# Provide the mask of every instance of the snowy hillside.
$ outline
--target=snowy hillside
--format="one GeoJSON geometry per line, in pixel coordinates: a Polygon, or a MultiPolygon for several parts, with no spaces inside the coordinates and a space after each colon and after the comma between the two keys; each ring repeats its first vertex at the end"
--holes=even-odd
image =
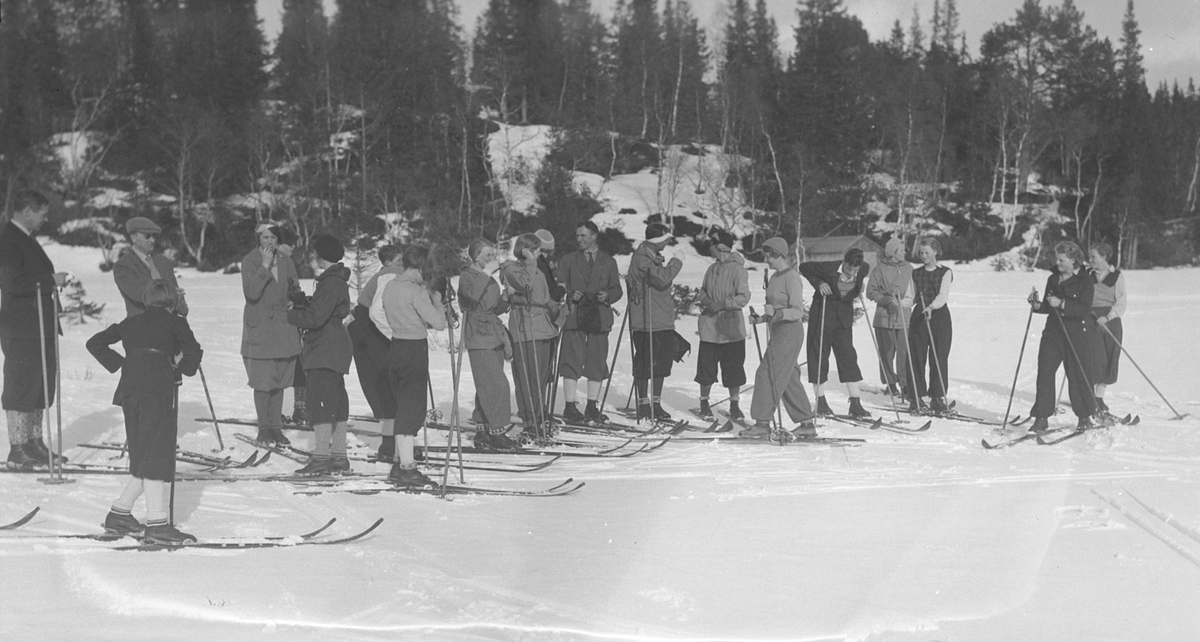
{"type": "MultiPolygon", "coordinates": [[[[269,633],[282,640],[961,640],[975,642],[1025,640],[1195,640],[1200,623],[1200,420],[1171,421],[1166,407],[1127,360],[1108,400],[1116,411],[1141,414],[1142,422],[1052,446],[1023,445],[986,452],[979,439],[997,440],[988,427],[940,419],[921,435],[903,435],[825,423],[820,433],[865,439],[858,447],[740,445],[678,438],[655,451],[617,459],[563,458],[542,471],[521,474],[467,471],[468,484],[537,490],[573,477],[588,484],[573,496],[545,499],[332,494],[305,496],[287,482],[180,481],[174,515],[184,529],[207,539],[297,534],[338,517],[329,534],[351,534],[383,516],[379,531],[355,544],[242,551],[118,552],[113,544],[84,540],[18,539],[27,535],[96,532],[123,478],[80,474],[70,486],[44,486],[36,475],[0,474],[0,524],[41,506],[33,521],[17,531],[0,532],[0,640],[259,640],[269,633]]],[[[959,267],[950,303],[956,330],[950,362],[951,396],[963,411],[993,419],[1003,416],[1026,320],[1025,293],[1044,284],[1044,273],[996,272],[980,265],[959,267]]],[[[1178,409],[1200,415],[1200,351],[1192,321],[1200,311],[1200,269],[1129,272],[1130,304],[1126,327],[1129,351],[1178,409]]],[[[216,410],[220,416],[253,416],[253,405],[238,351],[242,302],[238,275],[182,272],[216,410]]],[[[123,464],[80,444],[123,440],[121,411],[109,403],[117,380],[88,356],[82,344],[100,325],[66,326],[63,344],[63,433],[72,462],[123,464]]],[[[73,271],[114,322],[122,306],[111,276],[97,271],[98,250],[48,246],[58,268],[73,271]]],[[[193,420],[209,415],[202,385],[193,377],[180,389],[181,446],[209,454],[218,445],[211,426],[193,420]]],[[[694,354],[667,381],[666,406],[680,417],[695,403],[694,354]]],[[[1035,318],[1012,412],[1029,412],[1041,318],[1035,318]]],[[[452,385],[448,354],[430,354],[437,406],[448,415],[452,385]]],[[[618,361],[610,405],[623,405],[630,382],[627,342],[618,361]]],[[[854,340],[871,389],[877,385],[872,344],[861,325],[854,340]]],[[[253,429],[224,425],[225,455],[244,459],[254,450],[230,435],[253,429]]],[[[298,464],[276,457],[259,468],[221,473],[227,477],[293,470],[298,464]]],[[[697,286],[706,263],[690,256],[680,282],[697,286]]],[[[367,411],[354,374],[347,378],[354,414],[367,411]]],[[[459,394],[465,417],[474,388],[466,375],[459,394]]],[[[372,450],[378,439],[354,436],[355,453],[372,450]]],[[[845,391],[834,387],[829,400],[838,411],[846,407],[845,391]]],[[[869,393],[865,402],[877,413],[887,397],[869,393]]],[[[682,334],[694,339],[695,319],[678,323],[682,334]]],[[[756,306],[762,297],[757,272],[751,277],[756,306]]],[[[384,468],[355,461],[361,473],[384,468]]],[[[310,437],[291,432],[302,446],[310,437]]]]}

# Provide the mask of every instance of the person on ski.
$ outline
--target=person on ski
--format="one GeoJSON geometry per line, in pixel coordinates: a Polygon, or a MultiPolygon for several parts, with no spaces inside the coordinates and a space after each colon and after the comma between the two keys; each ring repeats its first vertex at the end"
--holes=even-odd
{"type": "MultiPolygon", "coordinates": [[[[67,272],[55,272],[54,265],[33,234],[47,219],[50,202],[39,192],[31,190],[18,193],[14,201],[14,214],[0,231],[0,350],[4,354],[2,404],[6,414],[10,450],[6,463],[9,468],[31,469],[50,464],[51,454],[42,436],[43,415],[55,398],[57,363],[55,333],[59,332],[58,317],[53,289],[66,284],[67,272]],[[49,381],[49,401],[44,390],[44,381],[49,381]],[[42,320],[39,328],[39,296],[41,300],[42,320]]],[[[55,462],[65,462],[66,458],[55,455],[55,462]]]]}
{"type": "Polygon", "coordinates": [[[1082,250],[1074,242],[1064,241],[1055,245],[1055,269],[1048,278],[1043,297],[1039,298],[1035,289],[1027,299],[1035,313],[1049,315],[1040,340],[1035,402],[1029,414],[1036,419],[1029,430],[1039,432],[1049,429],[1048,419],[1056,410],[1056,379],[1059,366],[1065,364],[1068,392],[1071,406],[1078,419],[1078,429],[1092,428],[1091,418],[1096,410],[1094,391],[1089,381],[1089,375],[1092,371],[1098,330],[1093,313],[1095,282],[1083,268],[1084,258],[1082,250]]]}
{"type": "Polygon", "coordinates": [[[282,230],[273,222],[263,222],[256,227],[259,245],[243,257],[240,271],[245,301],[243,319],[241,350],[249,385],[253,389],[258,428],[256,440],[262,443],[284,445],[290,443],[282,431],[283,422],[282,411],[284,389],[293,387],[301,344],[298,330],[287,322],[288,292],[298,290],[297,274],[289,246],[278,244],[282,230]]]}
{"type": "Polygon", "coordinates": [[[287,314],[288,322],[302,331],[303,352],[302,358],[307,384],[306,408],[314,433],[313,455],[308,463],[295,472],[299,475],[323,475],[347,472],[350,466],[346,453],[346,433],[349,414],[349,402],[345,382],[353,357],[353,344],[343,321],[351,313],[348,283],[351,271],[340,262],[345,253],[342,244],[332,235],[320,234],[312,238],[310,245],[314,253],[313,268],[318,274],[313,295],[302,302],[294,302],[287,314]]]}
{"type": "Polygon", "coordinates": [[[743,257],[732,250],[734,237],[726,230],[712,230],[710,234],[710,254],[715,260],[707,269],[699,293],[700,313],[698,317],[698,332],[700,339],[695,380],[700,387],[700,416],[708,420],[713,417],[709,400],[710,392],[720,370],[723,385],[729,392],[729,417],[734,420],[745,419],[739,405],[740,390],[747,380],[744,365],[747,333],[743,313],[750,300],[749,278],[743,257]]]}
{"type": "Polygon", "coordinates": [[[800,424],[791,431],[793,436],[800,439],[817,436],[814,420],[815,416],[805,390],[803,376],[798,360],[804,341],[804,289],[803,280],[796,269],[788,243],[782,237],[772,237],[763,246],[767,264],[774,271],[767,285],[763,315],[750,317],[753,324],[766,323],[769,329],[768,344],[756,373],[751,409],[754,426],[738,433],[741,437],[764,438],[771,436],[770,424],[781,400],[791,420],[800,424]]]}
{"type": "MultiPolygon", "coordinates": [[[[381,329],[370,317],[371,307],[381,289],[380,286],[404,271],[400,265],[401,251],[396,245],[384,245],[378,249],[377,255],[381,266],[360,290],[353,312],[353,319],[347,327],[353,348],[353,361],[361,389],[374,417],[380,423],[381,441],[377,454],[378,461],[392,463],[395,452],[395,432],[394,425],[396,413],[395,400],[387,380],[387,356],[390,344],[390,336],[384,334],[383,330],[390,332],[384,317],[381,329]]],[[[382,306],[380,302],[378,313],[382,314],[382,306]]]]}
{"type": "Polygon", "coordinates": [[[105,518],[104,527],[107,532],[122,535],[144,534],[144,539],[152,543],[178,545],[196,541],[194,536],[180,531],[168,521],[168,491],[175,474],[178,422],[175,388],[182,375],[193,376],[199,368],[203,352],[186,319],[172,312],[177,304],[176,291],[166,280],[156,278],[147,285],[143,297],[144,312],[132,316],[97,333],[87,341],[86,348],[109,373],[122,372],[112,402],[123,409],[131,476],[105,518]],[[134,504],[144,493],[146,504],[146,524],[139,522],[132,514],[134,504]],[[124,356],[109,347],[119,342],[124,347],[124,356]]]}
{"type": "Polygon", "coordinates": [[[930,395],[929,410],[940,413],[950,410],[947,401],[948,361],[953,335],[952,319],[947,305],[954,274],[949,267],[940,265],[937,260],[941,254],[941,246],[937,239],[927,237],[918,240],[917,253],[922,265],[912,271],[912,280],[914,292],[913,309],[909,322],[908,338],[915,381],[910,383],[906,392],[910,400],[910,410],[916,412],[921,409],[923,396],[930,395]],[[929,360],[928,387],[926,383],[926,364],[929,360]]]}
{"type": "Polygon", "coordinates": [[[1096,353],[1094,358],[1096,369],[1092,379],[1098,415],[1107,420],[1116,421],[1104,399],[1107,387],[1117,382],[1123,332],[1122,319],[1127,305],[1126,292],[1126,282],[1121,271],[1114,268],[1110,263],[1113,252],[1112,247],[1104,242],[1090,247],[1089,255],[1094,285],[1094,293],[1092,313],[1098,325],[1099,341],[1095,341],[1096,353]]]}
{"type": "Polygon", "coordinates": [[[822,387],[828,377],[829,356],[831,349],[837,361],[840,382],[846,384],[849,394],[849,415],[858,419],[872,416],[861,405],[859,383],[862,379],[853,342],[854,302],[863,289],[868,270],[864,268],[863,251],[857,248],[850,248],[845,253],[842,261],[816,262],[804,262],[799,265],[799,273],[815,287],[810,313],[817,317],[810,320],[807,339],[808,375],[818,402],[816,411],[818,415],[834,415],[823,394],[822,387]]]}
{"type": "Polygon", "coordinates": [[[401,261],[403,272],[382,286],[381,301],[391,338],[388,356],[388,380],[394,395],[397,412],[395,423],[396,439],[396,459],[387,478],[397,486],[423,487],[435,484],[418,469],[414,454],[415,436],[426,421],[429,378],[428,329],[445,330],[447,322],[442,293],[427,287],[423,275],[429,261],[429,248],[414,244],[404,250],[401,261]]]}
{"type": "Polygon", "coordinates": [[[865,297],[877,304],[872,325],[877,338],[880,364],[880,375],[889,395],[903,395],[908,387],[908,341],[905,331],[907,324],[905,320],[912,312],[912,266],[905,258],[905,243],[899,236],[895,236],[885,244],[883,257],[870,273],[865,297]]]}
{"type": "Polygon", "coordinates": [[[536,427],[532,436],[544,438],[545,405],[542,393],[551,373],[552,340],[559,334],[555,323],[560,305],[552,301],[548,283],[538,264],[540,241],[536,234],[518,235],[513,245],[514,260],[506,263],[501,268],[500,279],[510,302],[508,329],[513,339],[513,376],[515,383],[518,411],[526,429],[536,427]]]}
{"type": "Polygon", "coordinates": [[[505,434],[512,429],[509,381],[504,370],[505,361],[512,358],[512,347],[506,330],[498,315],[508,312],[508,301],[502,298],[500,286],[490,275],[498,269],[497,251],[493,243],[478,237],[469,244],[467,252],[470,263],[460,274],[458,296],[464,319],[463,347],[467,350],[476,391],[475,402],[478,421],[473,441],[476,447],[485,450],[514,450],[518,445],[505,434]]]}
{"type": "Polygon", "coordinates": [[[127,316],[133,316],[144,312],[143,295],[149,282],[156,279],[163,279],[177,291],[178,301],[175,313],[187,317],[188,308],[183,291],[179,288],[174,270],[175,264],[172,260],[160,254],[154,254],[154,247],[163,230],[147,217],[133,217],[126,222],[126,231],[130,241],[130,246],[113,266],[112,275],[124,300],[127,316]]]}
{"type": "Polygon", "coordinates": [[[564,405],[562,416],[565,421],[577,423],[587,421],[601,423],[607,420],[598,406],[602,383],[609,375],[607,361],[610,335],[614,322],[613,306],[623,295],[616,261],[597,247],[599,229],[592,221],[583,221],[576,227],[576,239],[579,249],[563,257],[559,264],[559,278],[567,294],[568,310],[563,329],[560,347],[560,366],[563,379],[564,405]],[[577,388],[580,377],[587,379],[585,412],[580,412],[577,406],[577,388]]]}
{"type": "Polygon", "coordinates": [[[637,420],[671,421],[671,416],[660,406],[664,378],[671,374],[675,349],[675,335],[674,326],[676,314],[673,293],[674,280],[682,268],[682,260],[677,256],[668,260],[661,254],[673,238],[665,224],[656,222],[648,225],[645,231],[645,240],[631,256],[628,273],[629,312],[633,358],[633,372],[637,401],[637,420]]]}

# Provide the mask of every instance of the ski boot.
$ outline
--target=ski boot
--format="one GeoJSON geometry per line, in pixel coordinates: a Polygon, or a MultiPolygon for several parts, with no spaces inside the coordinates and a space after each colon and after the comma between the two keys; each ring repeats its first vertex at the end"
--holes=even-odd
{"type": "Polygon", "coordinates": [[[518,450],[520,446],[519,442],[509,438],[503,429],[499,430],[500,431],[488,433],[487,442],[492,450],[510,452],[518,450]]]}
{"type": "Polygon", "coordinates": [[[393,465],[387,480],[397,487],[423,488],[436,488],[437,484],[421,472],[415,465],[407,468],[398,463],[393,465]]]}
{"type": "Polygon", "coordinates": [[[655,422],[664,422],[668,423],[673,421],[673,417],[663,409],[659,402],[655,402],[653,405],[653,418],[655,422]]]}
{"type": "Polygon", "coordinates": [[[107,533],[124,536],[127,535],[139,534],[146,530],[146,525],[140,522],[129,513],[124,513],[114,510],[110,510],[106,517],[103,527],[107,533]]]}
{"type": "Polygon", "coordinates": [[[318,456],[314,455],[306,465],[294,471],[294,474],[298,476],[322,476],[331,474],[333,470],[332,460],[327,456],[318,456]]]}
{"type": "Polygon", "coordinates": [[[700,400],[700,405],[697,414],[701,419],[708,420],[715,419],[707,398],[700,400]]]}
{"type": "Polygon", "coordinates": [[[745,417],[739,406],[739,402],[735,400],[731,400],[728,414],[731,420],[742,421],[745,417]]]}
{"type": "Polygon", "coordinates": [[[43,462],[36,456],[29,444],[10,444],[10,452],[6,461],[6,467],[10,469],[21,470],[34,470],[40,467],[44,466],[43,462]]]}
{"type": "Polygon", "coordinates": [[[930,411],[935,414],[943,414],[949,412],[949,407],[944,397],[932,396],[929,405],[930,411]]]}
{"type": "Polygon", "coordinates": [[[587,420],[596,424],[604,424],[609,422],[608,417],[600,411],[597,400],[588,400],[585,412],[585,417],[587,420]]]}
{"type": "Polygon", "coordinates": [[[565,402],[563,411],[561,415],[562,419],[567,423],[580,424],[586,422],[586,416],[577,409],[576,402],[565,402]]]}
{"type": "Polygon", "coordinates": [[[290,440],[286,437],[281,428],[278,427],[270,429],[276,444],[280,446],[286,446],[290,444],[290,440]]]}
{"type": "Polygon", "coordinates": [[[1077,424],[1077,430],[1088,430],[1096,427],[1093,423],[1091,417],[1087,416],[1079,417],[1077,424]]]}
{"type": "Polygon", "coordinates": [[[276,441],[273,429],[267,428],[259,428],[255,441],[258,445],[269,448],[276,445],[276,441]]]}
{"type": "Polygon", "coordinates": [[[849,402],[849,415],[852,417],[862,419],[870,418],[872,415],[864,409],[859,398],[857,397],[850,397],[849,402]]]}
{"type": "Polygon", "coordinates": [[[757,421],[753,426],[742,430],[738,433],[738,437],[743,438],[766,438],[771,436],[772,432],[769,421],[757,421]]]}
{"type": "Polygon", "coordinates": [[[306,387],[302,386],[297,386],[293,388],[294,397],[293,412],[291,419],[291,423],[301,426],[307,425],[306,401],[306,387]]]}
{"type": "Polygon", "coordinates": [[[1048,418],[1044,417],[1036,417],[1033,424],[1029,429],[1029,433],[1040,433],[1049,430],[1048,418]]]}
{"type": "Polygon", "coordinates": [[[348,458],[344,453],[340,455],[333,455],[330,460],[331,474],[336,475],[350,473],[352,469],[348,458]]]}
{"type": "Polygon", "coordinates": [[[198,539],[194,536],[180,531],[172,525],[164,522],[162,523],[151,523],[146,526],[144,537],[145,542],[169,546],[181,546],[191,543],[195,543],[198,539]]]}
{"type": "Polygon", "coordinates": [[[376,454],[376,461],[384,463],[393,463],[395,456],[395,436],[383,436],[381,440],[380,446],[376,454]]]}
{"type": "MultiPolygon", "coordinates": [[[[51,454],[42,438],[38,437],[27,442],[26,447],[31,450],[36,458],[43,464],[48,466],[50,464],[51,454]]],[[[69,462],[67,458],[60,455],[54,455],[54,464],[59,465],[69,462]]]]}
{"type": "Polygon", "coordinates": [[[818,399],[816,413],[818,416],[831,417],[835,414],[827,403],[825,396],[821,395],[818,399]]]}
{"type": "Polygon", "coordinates": [[[818,436],[817,435],[815,424],[811,421],[806,421],[795,427],[791,432],[792,437],[797,440],[810,439],[818,436]]]}
{"type": "Polygon", "coordinates": [[[649,421],[653,419],[653,411],[649,402],[644,402],[640,401],[637,403],[636,416],[636,421],[641,421],[645,420],[649,421]]]}

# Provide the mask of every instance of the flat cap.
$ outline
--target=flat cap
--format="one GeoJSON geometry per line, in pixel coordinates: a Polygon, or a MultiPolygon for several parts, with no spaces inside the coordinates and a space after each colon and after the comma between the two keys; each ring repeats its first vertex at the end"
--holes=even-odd
{"type": "Polygon", "coordinates": [[[131,218],[126,222],[125,227],[128,234],[140,233],[157,234],[163,233],[161,227],[148,218],[139,216],[131,218]]]}

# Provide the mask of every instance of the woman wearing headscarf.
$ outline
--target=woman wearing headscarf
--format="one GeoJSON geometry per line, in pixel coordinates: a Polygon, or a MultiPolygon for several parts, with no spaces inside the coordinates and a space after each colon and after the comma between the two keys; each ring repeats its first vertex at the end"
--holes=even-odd
{"type": "Polygon", "coordinates": [[[871,272],[865,296],[877,304],[872,326],[877,337],[880,365],[880,376],[890,395],[899,395],[908,388],[908,341],[905,335],[906,322],[912,306],[912,266],[905,258],[905,243],[899,236],[895,236],[886,243],[883,257],[871,272]]]}
{"type": "Polygon", "coordinates": [[[298,329],[286,321],[289,288],[298,288],[297,271],[290,256],[291,248],[279,243],[281,229],[272,222],[264,222],[256,228],[259,246],[244,256],[241,265],[241,277],[245,301],[241,350],[249,385],[254,391],[254,400],[259,429],[257,440],[265,444],[290,444],[282,431],[282,409],[284,389],[293,386],[297,359],[301,351],[301,343],[298,329]]]}

